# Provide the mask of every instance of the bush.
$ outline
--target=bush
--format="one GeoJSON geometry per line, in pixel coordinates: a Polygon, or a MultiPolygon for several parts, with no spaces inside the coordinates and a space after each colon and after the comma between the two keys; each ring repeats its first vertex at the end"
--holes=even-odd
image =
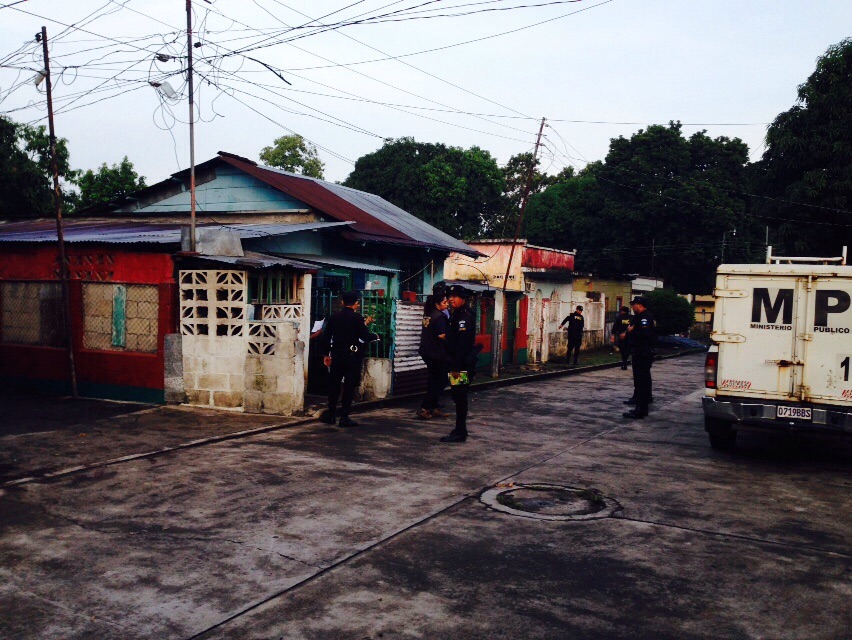
{"type": "Polygon", "coordinates": [[[649,301],[649,309],[654,317],[656,324],[656,335],[669,335],[678,334],[688,331],[695,322],[695,309],[693,304],[681,297],[673,289],[657,289],[646,294],[649,301]]]}

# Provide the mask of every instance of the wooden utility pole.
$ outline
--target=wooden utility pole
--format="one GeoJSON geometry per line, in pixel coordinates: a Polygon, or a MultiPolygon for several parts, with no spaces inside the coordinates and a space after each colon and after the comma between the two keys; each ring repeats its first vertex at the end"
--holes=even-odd
{"type": "MultiPolygon", "coordinates": [[[[506,297],[506,292],[515,249],[522,226],[525,211],[532,186],[539,147],[546,120],[543,116],[534,149],[532,160],[527,177],[518,218],[502,287],[504,317],[508,308],[506,297]]],[[[512,330],[506,328],[504,320],[498,320],[495,315],[492,339],[499,342],[493,352],[497,354],[492,360],[492,377],[498,377],[502,352],[502,335],[505,330],[512,330]]]]}
{"type": "Polygon", "coordinates": [[[44,67],[49,128],[49,139],[54,192],[54,205],[56,221],[63,311],[70,375],[72,397],[78,397],[75,362],[74,357],[69,288],[69,278],[67,258],[65,253],[62,214],[62,196],[59,184],[57,152],[52,102],[52,87],[50,71],[47,31],[43,25],[41,32],[41,39],[43,47],[44,67]]]}
{"type": "Polygon", "coordinates": [[[191,0],[186,0],[187,26],[188,75],[189,130],[190,140],[190,188],[191,210],[190,233],[190,252],[196,252],[196,195],[195,172],[194,141],[194,89],[193,64],[192,19],[192,9],[191,0]]]}
{"type": "Polygon", "coordinates": [[[524,214],[531,189],[534,176],[538,151],[546,120],[543,116],[537,137],[532,160],[528,173],[515,232],[502,288],[504,295],[506,290],[512,262],[515,249],[522,226],[524,214]]]}

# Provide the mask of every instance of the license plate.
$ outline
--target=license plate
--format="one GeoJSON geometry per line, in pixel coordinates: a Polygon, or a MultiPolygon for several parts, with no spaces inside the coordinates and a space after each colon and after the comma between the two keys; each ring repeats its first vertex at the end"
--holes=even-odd
{"type": "Polygon", "coordinates": [[[784,406],[778,406],[776,417],[778,418],[806,420],[812,420],[812,409],[808,408],[784,406]]]}

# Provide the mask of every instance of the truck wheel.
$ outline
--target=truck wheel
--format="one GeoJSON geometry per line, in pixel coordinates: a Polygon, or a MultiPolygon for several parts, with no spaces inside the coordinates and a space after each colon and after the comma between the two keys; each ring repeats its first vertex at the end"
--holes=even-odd
{"type": "Polygon", "coordinates": [[[710,442],[712,448],[719,450],[729,450],[735,447],[737,433],[732,427],[732,423],[715,418],[705,417],[705,429],[708,434],[710,442]]]}

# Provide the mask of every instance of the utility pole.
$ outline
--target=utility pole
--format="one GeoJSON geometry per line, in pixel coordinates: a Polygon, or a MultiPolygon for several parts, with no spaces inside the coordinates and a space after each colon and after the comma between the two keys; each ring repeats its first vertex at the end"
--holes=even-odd
{"type": "MultiPolygon", "coordinates": [[[[528,173],[518,218],[502,287],[504,314],[508,306],[506,298],[506,292],[515,249],[522,226],[524,215],[533,181],[538,151],[540,146],[546,119],[542,117],[535,145],[531,164],[528,173]]],[[[496,350],[497,357],[492,360],[492,377],[499,376],[500,361],[502,352],[501,344],[498,343],[496,350]]],[[[502,341],[503,321],[497,319],[495,312],[494,329],[492,339],[502,341]]]]}
{"type": "Polygon", "coordinates": [[[43,26],[40,34],[43,47],[44,68],[49,128],[49,140],[51,159],[51,165],[53,177],[54,205],[56,220],[63,312],[70,374],[72,397],[78,398],[75,362],[74,358],[69,285],[68,265],[65,250],[62,217],[61,191],[59,185],[58,166],[52,102],[52,87],[50,71],[47,32],[46,27],[43,26]]]}
{"type": "Polygon", "coordinates": [[[195,172],[194,135],[194,89],[193,64],[192,19],[192,9],[191,0],[186,0],[187,26],[188,75],[189,130],[190,140],[190,188],[191,210],[190,233],[190,252],[196,252],[196,195],[195,172]]]}

